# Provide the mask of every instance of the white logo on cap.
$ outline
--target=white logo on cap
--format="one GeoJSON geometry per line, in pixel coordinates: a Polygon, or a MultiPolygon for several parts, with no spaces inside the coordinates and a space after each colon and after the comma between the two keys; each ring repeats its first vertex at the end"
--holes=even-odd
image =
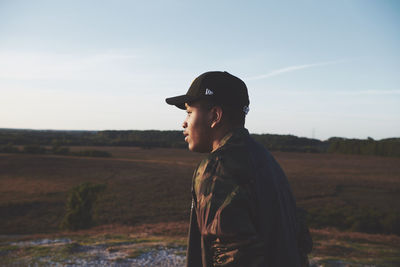
{"type": "Polygon", "coordinates": [[[212,95],[215,93],[209,89],[206,89],[205,94],[206,95],[212,95]]]}

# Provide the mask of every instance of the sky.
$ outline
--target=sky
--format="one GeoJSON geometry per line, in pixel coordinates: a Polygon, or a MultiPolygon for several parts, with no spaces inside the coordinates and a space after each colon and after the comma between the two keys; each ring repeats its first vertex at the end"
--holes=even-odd
{"type": "Polygon", "coordinates": [[[333,137],[381,139],[400,136],[400,1],[377,0],[231,1],[224,0],[204,1],[103,1],[99,0],[75,1],[38,1],[0,0],[0,128],[16,128],[68,130],[181,130],[185,112],[165,103],[165,98],[186,93],[192,81],[203,72],[215,70],[227,71],[241,78],[247,84],[250,98],[250,111],[246,119],[246,127],[252,133],[287,134],[324,140],[333,137]]]}

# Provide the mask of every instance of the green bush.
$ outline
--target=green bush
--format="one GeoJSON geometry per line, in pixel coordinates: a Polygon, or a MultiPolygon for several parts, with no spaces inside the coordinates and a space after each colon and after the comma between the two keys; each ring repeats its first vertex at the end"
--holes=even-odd
{"type": "Polygon", "coordinates": [[[8,145],[1,145],[0,148],[0,153],[18,153],[20,152],[18,148],[18,147],[15,146],[11,144],[6,144],[8,145]]]}
{"type": "Polygon", "coordinates": [[[79,156],[96,157],[110,157],[112,156],[111,153],[107,152],[108,151],[92,150],[83,150],[85,151],[81,151],[73,153],[75,155],[79,156]]]}
{"type": "Polygon", "coordinates": [[[72,230],[85,229],[92,227],[94,224],[93,216],[94,214],[94,208],[100,194],[100,193],[104,191],[106,186],[103,184],[94,184],[86,182],[72,188],[69,193],[66,205],[66,213],[60,225],[62,229],[72,230]]]}
{"type": "Polygon", "coordinates": [[[54,146],[53,145],[52,152],[53,154],[60,155],[68,155],[70,153],[69,148],[65,147],[57,146],[58,145],[54,146]]]}
{"type": "Polygon", "coordinates": [[[46,148],[39,145],[34,144],[32,145],[25,145],[23,149],[24,153],[33,154],[42,154],[46,153],[46,148]]]}
{"type": "Polygon", "coordinates": [[[398,212],[392,212],[388,214],[387,214],[381,221],[384,233],[400,235],[400,213],[398,212]]]}

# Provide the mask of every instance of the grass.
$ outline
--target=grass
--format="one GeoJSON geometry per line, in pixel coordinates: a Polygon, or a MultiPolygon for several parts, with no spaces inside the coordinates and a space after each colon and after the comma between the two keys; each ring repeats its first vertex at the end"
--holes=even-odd
{"type": "Polygon", "coordinates": [[[324,205],[333,201],[338,204],[347,205],[354,205],[364,207],[369,207],[373,206],[384,210],[388,209],[387,200],[393,201],[393,207],[400,211],[400,183],[399,178],[400,168],[400,159],[370,156],[350,155],[325,154],[290,153],[278,152],[274,155],[281,164],[287,175],[297,199],[298,204],[307,207],[312,207],[324,205]]]}
{"type": "Polygon", "coordinates": [[[50,246],[31,246],[24,249],[26,252],[26,253],[32,256],[33,257],[45,257],[51,254],[54,250],[54,248],[50,246]]]}
{"type": "MultiPolygon", "coordinates": [[[[110,253],[122,253],[113,261],[121,261],[138,257],[145,253],[161,247],[166,248],[184,248],[176,254],[185,255],[184,249],[186,242],[186,237],[182,235],[167,235],[161,234],[161,229],[171,229],[171,223],[158,223],[136,226],[103,226],[83,231],[64,233],[25,236],[22,240],[53,239],[71,239],[70,243],[55,245],[42,245],[22,247],[11,246],[4,243],[0,247],[0,251],[7,254],[0,253],[0,265],[10,264],[21,261],[42,263],[47,260],[63,264],[66,260],[83,259],[94,259],[97,254],[87,254],[89,250],[97,248],[110,253]]],[[[309,258],[325,266],[336,266],[332,261],[341,261],[351,266],[371,265],[376,266],[400,266],[400,237],[392,235],[380,235],[338,231],[334,229],[311,229],[314,242],[314,248],[309,258]]],[[[187,224],[176,223],[174,227],[183,227],[182,231],[187,228],[187,224]]],[[[9,241],[22,241],[17,238],[9,241]]]]}
{"type": "Polygon", "coordinates": [[[388,266],[399,266],[400,262],[400,237],[393,235],[383,235],[347,232],[342,232],[335,229],[313,229],[311,232],[313,238],[314,246],[311,257],[318,257],[320,263],[328,263],[333,260],[335,261],[339,260],[350,263],[355,263],[365,265],[388,266]]]}
{"type": "MultiPolygon", "coordinates": [[[[24,234],[57,232],[64,212],[67,193],[69,189],[83,182],[103,183],[108,186],[100,201],[96,217],[98,224],[121,224],[132,225],[170,221],[185,221],[189,219],[191,178],[193,170],[203,155],[194,153],[181,149],[144,149],[128,147],[100,147],[111,154],[113,158],[84,158],[68,156],[0,154],[0,215],[3,219],[0,223],[0,234],[24,234]]],[[[299,205],[307,209],[323,207],[329,204],[337,207],[348,206],[356,208],[375,208],[383,211],[400,210],[400,185],[399,181],[400,159],[369,156],[329,154],[316,154],[281,152],[275,152],[275,156],[285,170],[299,205]]],[[[79,149],[100,149],[95,147],[71,147],[71,151],[79,149]]]]}
{"type": "Polygon", "coordinates": [[[148,247],[144,248],[140,248],[131,250],[128,255],[128,258],[136,258],[146,253],[150,252],[153,248],[154,247],[148,247]]]}
{"type": "Polygon", "coordinates": [[[58,231],[60,219],[64,213],[65,202],[68,190],[82,182],[104,183],[108,186],[99,206],[97,219],[102,224],[118,223],[131,224],[169,220],[169,221],[188,219],[188,210],[190,206],[190,181],[192,165],[181,165],[175,166],[175,161],[165,162],[145,161],[126,158],[118,159],[88,159],[56,156],[0,155],[0,215],[4,215],[8,219],[0,221],[0,228],[3,234],[20,233],[32,233],[58,231]]]}
{"type": "MultiPolygon", "coordinates": [[[[7,242],[0,242],[0,265],[22,265],[35,264],[39,266],[45,266],[58,264],[62,265],[72,261],[78,261],[81,259],[90,260],[94,260],[103,255],[109,255],[114,254],[113,258],[108,260],[122,263],[127,259],[132,259],[155,249],[164,248],[179,248],[185,245],[183,237],[162,235],[158,232],[142,232],[135,234],[132,233],[145,229],[142,226],[136,228],[121,226],[105,227],[100,227],[84,231],[68,232],[62,232],[55,234],[38,234],[12,238],[8,237],[7,242]],[[64,243],[41,244],[35,245],[31,241],[37,241],[42,239],[59,240],[64,240],[64,243]],[[12,243],[16,245],[9,245],[12,243]]],[[[167,229],[171,227],[167,222],[164,227],[159,224],[153,225],[146,225],[146,229],[159,229],[163,228],[167,229]]]]}
{"type": "MultiPolygon", "coordinates": [[[[167,246],[185,246],[191,198],[190,191],[192,172],[203,155],[179,149],[144,149],[128,147],[94,147],[80,148],[70,147],[71,151],[86,149],[97,149],[104,150],[112,154],[113,158],[87,158],[68,156],[13,154],[0,154],[0,234],[7,235],[1,238],[0,253],[0,264],[6,264],[8,259],[30,257],[53,254],[64,260],[72,254],[80,255],[80,248],[87,246],[104,246],[112,252],[130,246],[126,251],[130,256],[140,254],[140,250],[155,244],[163,244],[167,246]],[[82,182],[103,183],[108,185],[99,203],[96,218],[98,226],[88,230],[71,232],[60,231],[59,225],[64,213],[68,190],[82,182]],[[21,248],[10,245],[9,241],[49,237],[66,237],[71,238],[72,243],[51,248],[21,248]],[[15,234],[23,234],[28,236],[12,237],[15,234]]],[[[383,212],[400,211],[400,159],[369,156],[329,154],[315,154],[284,152],[273,153],[286,172],[299,206],[309,209],[329,207],[350,207],[355,209],[372,208],[383,212]]],[[[313,251],[313,257],[319,257],[323,262],[335,259],[381,264],[389,267],[392,261],[400,265],[400,243],[395,236],[368,235],[334,230],[314,229],[312,235],[316,244],[313,251]]]]}
{"type": "Polygon", "coordinates": [[[7,245],[9,244],[1,246],[0,247],[0,255],[3,254],[7,254],[14,251],[19,249],[19,246],[13,245],[7,245]]]}

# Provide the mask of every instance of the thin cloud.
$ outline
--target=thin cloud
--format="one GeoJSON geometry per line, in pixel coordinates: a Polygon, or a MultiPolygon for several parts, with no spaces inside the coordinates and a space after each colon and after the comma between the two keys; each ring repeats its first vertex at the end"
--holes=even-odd
{"type": "Polygon", "coordinates": [[[337,91],[336,94],[341,95],[400,95],[400,90],[362,90],[358,91],[337,91]]]}
{"type": "Polygon", "coordinates": [[[27,80],[78,80],[97,79],[107,77],[124,62],[138,59],[138,55],[121,53],[107,52],[84,56],[76,54],[39,53],[30,53],[24,52],[20,53],[11,51],[9,52],[0,52],[0,79],[27,80]]]}
{"type": "Polygon", "coordinates": [[[327,62],[315,63],[311,64],[297,65],[284,68],[275,70],[270,72],[266,74],[249,77],[246,79],[250,81],[253,80],[258,80],[265,79],[276,76],[286,73],[304,69],[321,66],[329,65],[338,63],[341,61],[331,61],[327,62]]]}
{"type": "Polygon", "coordinates": [[[395,96],[400,95],[400,90],[387,90],[381,89],[383,90],[356,90],[352,91],[352,90],[345,91],[341,90],[335,91],[336,90],[330,91],[326,91],[302,90],[298,91],[290,90],[285,90],[273,91],[272,93],[290,96],[307,95],[311,96],[310,95],[314,96],[319,95],[345,96],[384,96],[391,95],[395,96]]]}

